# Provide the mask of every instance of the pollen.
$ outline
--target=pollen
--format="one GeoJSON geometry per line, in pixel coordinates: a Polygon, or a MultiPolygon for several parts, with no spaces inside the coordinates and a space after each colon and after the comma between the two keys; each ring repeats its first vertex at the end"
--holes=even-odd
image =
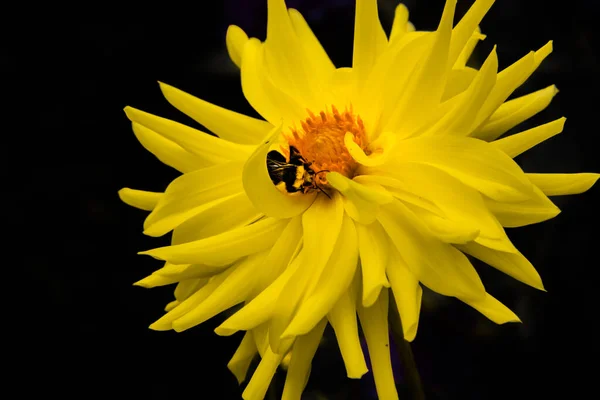
{"type": "MultiPolygon", "coordinates": [[[[344,138],[347,132],[352,133],[354,142],[358,145],[368,154],[367,145],[367,139],[363,122],[359,116],[353,113],[352,107],[341,112],[333,105],[330,111],[326,110],[316,114],[307,109],[309,117],[300,122],[301,128],[291,127],[291,133],[285,135],[289,145],[296,147],[305,160],[311,164],[311,169],[317,173],[321,171],[337,172],[352,179],[359,164],[351,156],[344,143],[344,138]]],[[[327,185],[326,174],[318,174],[317,178],[319,185],[327,185]]]]}

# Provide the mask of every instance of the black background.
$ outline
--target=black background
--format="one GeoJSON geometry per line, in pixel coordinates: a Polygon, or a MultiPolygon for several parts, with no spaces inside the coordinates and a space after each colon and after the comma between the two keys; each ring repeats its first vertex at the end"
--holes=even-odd
{"type": "MultiPolygon", "coordinates": [[[[152,239],[141,234],[145,213],[120,203],[116,192],[124,186],[161,192],[177,173],[159,162],[137,142],[122,109],[127,105],[196,126],[191,120],[170,106],[161,96],[156,80],[163,81],[211,102],[256,116],[241,94],[237,68],[228,60],[224,43],[227,25],[238,24],[250,35],[265,39],[266,0],[230,0],[222,2],[195,2],[184,8],[168,3],[137,9],[88,3],[63,9],[35,7],[4,13],[0,59],[3,79],[4,143],[2,147],[6,233],[13,239],[5,241],[5,331],[12,335],[3,345],[11,382],[18,384],[19,397],[29,394],[87,398],[103,395],[143,398],[239,398],[241,390],[225,366],[241,337],[220,338],[213,333],[222,316],[184,333],[150,331],[147,326],[162,315],[162,308],[172,299],[172,287],[145,290],[131,285],[160,266],[158,261],[135,254],[139,251],[168,244],[168,238],[152,239]]],[[[554,199],[564,212],[549,222],[508,232],[512,239],[538,269],[549,293],[539,292],[488,268],[479,268],[488,290],[518,313],[524,324],[497,326],[460,302],[426,293],[419,332],[413,348],[430,399],[540,398],[552,394],[560,398],[588,398],[596,391],[598,343],[596,276],[598,187],[585,194],[554,199]]],[[[480,62],[497,42],[501,69],[554,38],[554,52],[516,96],[556,83],[560,91],[550,107],[520,127],[519,131],[564,115],[568,118],[564,133],[517,159],[528,172],[599,172],[597,98],[599,91],[598,13],[592,0],[575,0],[554,5],[542,0],[498,0],[481,26],[488,37],[475,53],[475,63],[480,62]]],[[[354,1],[289,1],[288,5],[300,8],[338,67],[351,65],[354,1]]],[[[359,383],[347,381],[334,340],[327,339],[315,359],[305,398],[316,398],[317,391],[329,398],[370,398],[372,391],[368,377],[359,383]]],[[[442,0],[406,0],[417,29],[434,30],[443,8],[442,0]]],[[[382,21],[389,31],[396,0],[379,1],[382,21]]],[[[459,0],[457,15],[462,16],[473,0],[459,0]]]]}

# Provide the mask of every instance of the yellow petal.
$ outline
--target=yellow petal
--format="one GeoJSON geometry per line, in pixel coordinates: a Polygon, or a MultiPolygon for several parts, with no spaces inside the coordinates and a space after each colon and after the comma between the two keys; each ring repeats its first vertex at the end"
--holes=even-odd
{"type": "Polygon", "coordinates": [[[327,179],[330,185],[343,194],[344,207],[348,215],[358,222],[365,224],[369,224],[375,221],[380,205],[390,203],[394,198],[384,190],[377,190],[353,181],[336,172],[327,173],[327,179]]]}
{"type": "Polygon", "coordinates": [[[287,220],[278,220],[270,218],[266,218],[253,224],[200,240],[178,245],[162,247],[138,253],[144,254],[176,264],[190,264],[225,265],[242,257],[270,248],[277,239],[287,223],[287,220]]]}
{"type": "Polygon", "coordinates": [[[429,165],[439,169],[458,179],[464,184],[473,188],[493,199],[500,201],[520,201],[528,199],[533,191],[531,183],[517,164],[508,156],[493,146],[480,140],[446,135],[442,136],[435,136],[421,137],[405,140],[395,148],[394,155],[386,166],[380,167],[386,171],[400,171],[408,163],[415,163],[429,165]]]}
{"type": "Polygon", "coordinates": [[[452,33],[452,26],[456,4],[456,0],[446,0],[442,17],[435,35],[434,41],[428,53],[416,67],[409,82],[396,106],[396,110],[384,130],[397,130],[391,128],[397,128],[401,137],[406,137],[415,132],[429,116],[432,108],[436,107],[439,103],[443,94],[447,77],[452,64],[448,65],[448,59],[450,40],[452,33]]]}
{"type": "Polygon", "coordinates": [[[178,281],[205,278],[209,278],[220,273],[231,266],[228,264],[221,266],[212,266],[200,264],[172,264],[167,262],[164,267],[153,273],[165,278],[175,279],[178,281]]]}
{"type": "Polygon", "coordinates": [[[540,143],[562,132],[566,119],[564,117],[557,120],[536,127],[523,132],[519,133],[491,142],[496,147],[511,157],[514,158],[519,155],[540,143]]]}
{"type": "Polygon", "coordinates": [[[175,297],[177,301],[182,302],[188,298],[194,293],[206,284],[210,280],[207,278],[199,278],[197,279],[191,279],[180,282],[177,286],[174,292],[175,297]]]}
{"type": "Polygon", "coordinates": [[[392,193],[402,189],[411,193],[415,197],[432,204],[437,208],[431,209],[426,202],[424,207],[421,203],[412,201],[412,198],[402,195],[396,196],[401,200],[406,202],[412,212],[416,214],[435,236],[448,243],[465,243],[472,240],[492,248],[503,251],[513,251],[514,247],[506,235],[502,227],[490,212],[480,194],[444,172],[428,165],[406,164],[391,177],[377,176],[364,176],[361,180],[377,182],[384,186],[392,193]]]}
{"type": "Polygon", "coordinates": [[[230,162],[201,169],[182,175],[173,181],[167,188],[164,194],[152,212],[148,216],[144,222],[144,234],[151,236],[160,236],[170,231],[185,221],[229,198],[240,193],[243,189],[240,177],[242,170],[243,164],[239,162],[230,162]]]}
{"type": "Polygon", "coordinates": [[[383,208],[378,219],[388,234],[393,243],[408,267],[418,280],[431,289],[443,295],[479,299],[484,297],[485,289],[476,271],[466,257],[452,246],[442,242],[428,233],[414,214],[401,203],[397,201],[383,208]]]}
{"type": "Polygon", "coordinates": [[[404,338],[407,341],[412,342],[416,336],[418,327],[422,295],[422,289],[417,279],[410,271],[404,262],[404,260],[400,255],[396,249],[392,249],[386,269],[387,275],[389,279],[394,297],[399,311],[402,323],[404,338]]]}
{"type": "Polygon", "coordinates": [[[358,244],[360,256],[363,288],[362,290],[363,294],[362,302],[364,307],[371,307],[377,299],[382,288],[390,286],[385,273],[386,266],[388,262],[388,253],[390,249],[390,245],[385,232],[380,224],[376,222],[369,225],[356,224],[356,228],[358,236],[358,244]]]}
{"type": "Polygon", "coordinates": [[[332,309],[344,292],[348,289],[356,271],[358,260],[358,253],[357,234],[353,221],[345,215],[338,239],[332,252],[329,261],[322,272],[315,289],[301,305],[287,328],[281,336],[287,338],[307,334],[332,309]]]}
{"type": "Polygon", "coordinates": [[[307,334],[298,338],[293,345],[291,359],[286,378],[282,396],[282,400],[293,400],[300,399],[309,377],[311,367],[311,363],[319,344],[326,326],[326,319],[323,319],[307,334]]]}
{"type": "Polygon", "coordinates": [[[558,91],[554,85],[525,96],[508,101],[498,108],[487,121],[479,128],[473,132],[472,137],[488,141],[494,140],[510,129],[546,108],[558,91]]]}
{"type": "Polygon", "coordinates": [[[148,211],[152,211],[156,206],[158,202],[163,195],[163,193],[145,191],[127,188],[122,188],[124,189],[119,190],[118,194],[121,200],[125,203],[131,206],[144,210],[148,211]]]}
{"type": "Polygon", "coordinates": [[[468,67],[458,69],[454,69],[449,73],[449,77],[447,81],[443,96],[442,97],[442,101],[445,101],[465,91],[469,86],[477,75],[478,74],[478,70],[468,67]]]}
{"type": "Polygon", "coordinates": [[[555,174],[550,173],[546,174],[536,173],[530,173],[526,176],[535,185],[541,189],[544,194],[551,196],[565,195],[582,193],[590,189],[600,177],[600,174],[594,173],[555,174]]]}
{"type": "Polygon", "coordinates": [[[256,282],[257,271],[268,266],[263,264],[266,252],[251,255],[239,262],[231,268],[234,269],[224,281],[201,303],[184,315],[172,322],[172,327],[175,331],[180,332],[200,324],[231,307],[245,300],[252,291],[256,282]]]}
{"type": "Polygon", "coordinates": [[[479,110],[496,83],[496,76],[498,65],[498,60],[496,52],[496,47],[494,47],[469,87],[460,95],[460,100],[457,100],[453,109],[448,111],[444,117],[424,132],[424,134],[451,134],[463,136],[467,136],[470,132],[470,127],[475,116],[479,110]]]}
{"type": "Polygon", "coordinates": [[[247,34],[239,27],[235,25],[230,25],[227,30],[226,37],[226,44],[229,55],[232,61],[241,69],[241,64],[243,51],[244,47],[248,40],[247,34]]]}
{"type": "Polygon", "coordinates": [[[295,9],[289,9],[289,17],[299,42],[304,50],[305,60],[310,66],[311,74],[311,79],[315,79],[320,82],[325,82],[333,72],[335,67],[327,54],[302,15],[295,9]]]}
{"type": "Polygon", "coordinates": [[[179,277],[167,276],[163,276],[159,274],[154,273],[134,283],[134,285],[146,288],[151,288],[155,287],[164,286],[175,283],[179,281],[179,277]]]}
{"type": "Polygon", "coordinates": [[[283,119],[287,126],[295,121],[301,120],[306,117],[305,109],[292,97],[277,87],[274,83],[267,75],[265,68],[265,50],[262,43],[257,39],[251,38],[245,46],[243,56],[243,63],[241,67],[241,77],[242,89],[245,97],[252,106],[261,116],[274,125],[280,125],[283,119]]]}
{"type": "Polygon", "coordinates": [[[476,129],[501,105],[502,105],[514,90],[523,84],[537,68],[542,61],[552,52],[552,42],[549,42],[536,52],[531,52],[520,60],[516,62],[498,74],[497,83],[490,95],[486,100],[472,125],[472,129],[476,129]]]}
{"type": "Polygon", "coordinates": [[[457,245],[456,247],[460,250],[478,259],[510,276],[524,283],[540,290],[544,289],[540,276],[533,266],[520,252],[514,253],[500,252],[475,243],[470,243],[465,245],[457,245]]]}
{"type": "Polygon", "coordinates": [[[261,359],[261,360],[250,381],[243,392],[242,397],[245,400],[263,400],[272,379],[282,359],[284,354],[279,354],[273,353],[269,347],[261,359]]]}
{"type": "Polygon", "coordinates": [[[398,4],[396,7],[390,37],[390,43],[401,39],[408,30],[409,16],[409,12],[407,7],[403,4],[398,4]]]}
{"type": "Polygon", "coordinates": [[[177,226],[173,231],[172,240],[172,245],[180,244],[202,239],[219,234],[249,224],[258,220],[265,215],[256,210],[244,192],[227,197],[218,202],[213,202],[210,207],[203,208],[199,213],[177,226]]]}
{"type": "Polygon", "coordinates": [[[173,309],[180,304],[180,302],[176,300],[175,300],[168,303],[166,307],[165,305],[164,311],[167,312],[171,311],[173,309]]]}
{"type": "Polygon", "coordinates": [[[372,307],[364,308],[359,302],[358,313],[363,332],[366,340],[377,392],[379,399],[385,400],[398,399],[398,394],[396,388],[391,364],[389,340],[388,321],[388,290],[384,288],[381,292],[379,299],[372,307]]]}
{"type": "Polygon", "coordinates": [[[271,316],[277,305],[277,300],[289,281],[296,273],[302,265],[302,259],[299,254],[286,269],[276,280],[247,304],[221,324],[220,326],[215,329],[215,333],[222,336],[228,336],[233,334],[239,330],[250,330],[266,322],[271,316]]]}
{"type": "Polygon", "coordinates": [[[378,57],[385,49],[387,45],[387,38],[379,19],[377,6],[377,2],[369,0],[357,0],[356,5],[354,35],[354,42],[352,68],[356,73],[357,82],[359,86],[364,85],[378,57]]]}
{"type": "Polygon", "coordinates": [[[218,162],[222,162],[221,158],[204,155],[200,156],[192,153],[186,150],[174,141],[159,134],[133,121],[132,125],[133,131],[136,137],[145,149],[149,151],[165,164],[174,168],[183,173],[190,172],[200,168],[208,166],[218,162]]]}
{"type": "Polygon", "coordinates": [[[172,310],[166,314],[157,321],[150,325],[150,329],[161,331],[172,329],[172,322],[194,309],[197,305],[201,304],[211,293],[217,289],[234,270],[234,268],[230,268],[222,273],[210,279],[208,283],[202,287],[172,310]]]}
{"type": "MultiPolygon", "coordinates": [[[[467,42],[456,60],[453,67],[455,69],[464,69],[475,48],[479,41],[485,40],[486,35],[481,34],[481,31],[478,25],[472,35],[467,42]]],[[[453,36],[458,33],[454,29],[453,36]]],[[[454,37],[453,40],[457,40],[454,37]]]]}
{"type": "Polygon", "coordinates": [[[301,194],[294,196],[285,194],[279,191],[274,185],[269,176],[266,164],[266,158],[271,146],[279,136],[281,132],[281,126],[274,128],[268,139],[256,149],[245,164],[242,177],[244,188],[248,197],[256,209],[268,216],[276,218],[289,218],[298,215],[303,212],[312,204],[316,197],[316,193],[303,195],[301,194]]]}
{"type": "Polygon", "coordinates": [[[156,116],[131,107],[126,107],[125,112],[130,120],[139,124],[174,142],[191,153],[203,157],[219,162],[226,160],[239,161],[245,161],[253,150],[254,146],[233,143],[215,137],[174,121],[156,116]]]}
{"type": "Polygon", "coordinates": [[[495,0],[477,0],[467,12],[453,30],[448,59],[449,65],[453,65],[467,44],[469,40],[477,29],[481,21],[493,4],[495,0]]]}
{"type": "Polygon", "coordinates": [[[358,329],[356,317],[356,303],[351,293],[347,290],[340,298],[336,304],[329,312],[328,317],[330,323],[335,333],[337,341],[346,369],[348,377],[357,379],[363,376],[368,370],[364,357],[358,334],[358,329]]]}
{"type": "Polygon", "coordinates": [[[168,101],[175,107],[192,118],[218,136],[223,139],[237,143],[256,145],[269,134],[273,127],[271,124],[263,120],[257,119],[214,105],[182,91],[169,85],[159,82],[163,94],[168,101]]]}
{"type": "Polygon", "coordinates": [[[253,338],[252,331],[247,331],[233,356],[227,365],[228,369],[235,375],[239,385],[245,380],[251,361],[257,353],[257,349],[253,338]]]}
{"type": "Polygon", "coordinates": [[[540,189],[534,186],[534,196],[530,199],[522,202],[514,203],[507,203],[499,202],[489,199],[484,199],[487,207],[495,216],[502,226],[507,227],[519,227],[541,222],[553,218],[560,213],[560,209],[549,200],[540,189]]]}
{"type": "Polygon", "coordinates": [[[478,311],[497,324],[502,324],[510,322],[522,322],[517,315],[507,307],[488,293],[487,293],[485,299],[477,301],[467,300],[464,302],[474,308],[478,311]]]}

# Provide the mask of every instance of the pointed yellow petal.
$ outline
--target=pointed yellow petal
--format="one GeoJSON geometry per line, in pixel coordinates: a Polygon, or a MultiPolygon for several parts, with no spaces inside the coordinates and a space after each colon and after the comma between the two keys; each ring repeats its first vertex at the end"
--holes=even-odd
{"type": "Polygon", "coordinates": [[[183,173],[190,172],[200,168],[208,166],[218,162],[222,162],[222,158],[213,157],[205,155],[201,156],[192,153],[186,150],[174,141],[159,134],[133,121],[132,125],[133,131],[136,137],[145,149],[149,151],[165,164],[174,168],[183,173]]]}
{"type": "Polygon", "coordinates": [[[229,55],[232,61],[241,69],[241,64],[243,51],[244,47],[248,40],[247,34],[239,27],[235,25],[230,25],[227,30],[226,37],[226,44],[229,55]]]}
{"type": "Polygon", "coordinates": [[[191,279],[180,282],[177,286],[174,292],[175,297],[177,301],[182,302],[188,298],[194,293],[206,284],[210,280],[207,278],[199,278],[197,279],[191,279]]]}
{"type": "Polygon", "coordinates": [[[159,274],[154,273],[134,283],[134,285],[146,288],[151,288],[156,287],[163,286],[175,283],[179,281],[179,277],[163,276],[159,274]]]}
{"type": "Polygon", "coordinates": [[[156,271],[155,274],[168,278],[176,279],[180,281],[187,280],[204,279],[209,278],[220,273],[231,266],[230,264],[222,266],[211,266],[199,264],[172,264],[167,262],[164,267],[156,271]]]}
{"type": "Polygon", "coordinates": [[[547,196],[554,196],[576,194],[582,193],[590,189],[600,177],[600,174],[594,173],[555,174],[550,173],[546,174],[536,173],[526,174],[533,184],[540,188],[547,196]]]}
{"type": "Polygon", "coordinates": [[[357,379],[363,376],[368,370],[361,346],[358,334],[358,329],[356,317],[356,303],[351,293],[347,291],[340,298],[336,304],[328,314],[329,321],[335,333],[337,341],[346,369],[348,377],[357,379]]]}
{"type": "Polygon", "coordinates": [[[477,0],[463,17],[453,30],[448,59],[449,59],[450,65],[454,65],[455,62],[473,34],[477,29],[481,21],[493,4],[495,0],[477,0]]]}
{"type": "Polygon", "coordinates": [[[426,229],[413,213],[408,210],[402,203],[397,201],[383,208],[378,219],[388,234],[393,243],[408,267],[418,280],[431,289],[443,295],[479,299],[484,297],[485,289],[476,271],[466,257],[451,245],[443,243],[429,234],[426,229]]]}
{"type": "Polygon", "coordinates": [[[485,198],[484,200],[488,208],[498,220],[503,227],[519,227],[541,222],[553,218],[560,213],[560,209],[549,200],[540,189],[534,186],[534,196],[530,199],[522,202],[514,203],[509,203],[499,202],[485,198]]]}
{"type": "Polygon", "coordinates": [[[130,120],[139,124],[178,144],[179,146],[193,154],[212,159],[216,162],[227,160],[238,161],[245,161],[253,150],[254,146],[233,143],[215,137],[174,121],[156,116],[131,107],[126,107],[125,112],[130,120]]]}
{"type": "Polygon", "coordinates": [[[557,120],[536,127],[523,132],[519,133],[491,142],[496,147],[511,157],[514,158],[519,155],[540,143],[562,132],[566,119],[564,117],[557,120]]]}
{"type": "Polygon", "coordinates": [[[404,338],[407,341],[412,342],[416,336],[418,327],[422,295],[422,289],[418,281],[405,264],[403,259],[396,249],[392,249],[386,269],[387,275],[389,279],[394,297],[399,311],[402,323],[404,338]]]}
{"type": "Polygon", "coordinates": [[[230,268],[219,275],[215,276],[206,284],[172,310],[170,311],[154,323],[150,325],[150,329],[160,331],[171,330],[173,321],[174,321],[187,313],[203,302],[208,296],[217,289],[234,270],[234,268],[230,268]]]}
{"type": "Polygon", "coordinates": [[[488,293],[487,293],[485,299],[477,301],[467,300],[464,302],[474,308],[478,311],[497,324],[502,324],[510,322],[522,322],[517,315],[507,307],[488,293]]]}
{"type": "Polygon", "coordinates": [[[378,57],[385,49],[387,45],[387,38],[379,20],[377,2],[368,0],[357,0],[356,5],[354,35],[354,42],[352,68],[356,71],[356,76],[359,86],[364,85],[369,74],[378,57]]]}
{"type": "Polygon", "coordinates": [[[287,338],[306,334],[315,327],[318,322],[332,309],[344,292],[348,289],[356,271],[358,260],[357,234],[353,221],[345,215],[339,236],[328,263],[322,272],[314,291],[301,305],[287,328],[281,336],[287,338]]]}
{"type": "Polygon", "coordinates": [[[163,193],[157,192],[152,192],[133,189],[128,188],[124,188],[119,190],[118,194],[121,200],[125,203],[131,206],[144,210],[148,211],[152,211],[156,206],[158,202],[163,195],[163,193]]]}
{"type": "MultiPolygon", "coordinates": [[[[520,252],[514,253],[500,252],[483,246],[476,243],[471,243],[464,245],[455,246],[460,250],[478,259],[510,276],[524,283],[540,290],[544,289],[540,276],[533,266],[520,252]]],[[[457,296],[464,301],[461,297],[457,296]]]]}
{"type": "Polygon", "coordinates": [[[396,388],[391,364],[389,340],[388,321],[388,289],[381,290],[380,298],[372,307],[364,308],[359,302],[358,313],[363,332],[366,340],[378,397],[387,400],[398,399],[398,394],[396,388]]]}
{"type": "Polygon", "coordinates": [[[274,185],[269,176],[266,164],[266,158],[271,146],[281,134],[281,126],[274,128],[268,139],[256,149],[245,164],[242,177],[244,188],[248,197],[257,210],[271,217],[280,218],[289,218],[298,215],[306,210],[313,202],[316,197],[316,193],[312,194],[294,196],[285,194],[279,191],[274,185]]]}
{"type": "Polygon", "coordinates": [[[390,245],[385,232],[381,225],[376,222],[369,225],[356,224],[356,228],[358,236],[358,244],[360,256],[363,288],[362,290],[363,294],[362,302],[364,307],[371,307],[377,299],[382,288],[390,286],[385,273],[386,266],[388,262],[388,253],[390,249],[390,245]]]}
{"type": "Polygon", "coordinates": [[[197,214],[179,225],[173,230],[172,241],[172,245],[180,244],[202,239],[219,234],[249,224],[258,220],[265,215],[256,210],[244,192],[227,197],[218,202],[213,202],[210,207],[206,207],[197,214]]]}
{"type": "Polygon", "coordinates": [[[406,34],[408,30],[409,16],[409,12],[407,7],[403,4],[397,4],[396,8],[389,41],[392,42],[399,40],[406,34]]]}
{"type": "Polygon", "coordinates": [[[230,317],[214,330],[216,334],[223,336],[229,336],[240,330],[250,330],[266,322],[271,316],[277,305],[277,300],[289,281],[296,273],[302,264],[302,259],[299,254],[286,269],[275,281],[241,309],[230,317]]]}
{"type": "Polygon", "coordinates": [[[525,96],[508,101],[498,108],[492,115],[487,122],[473,132],[471,136],[477,138],[488,141],[494,140],[520,123],[530,118],[547,107],[558,91],[554,85],[525,96]]]}
{"type": "Polygon", "coordinates": [[[245,400],[263,400],[272,379],[284,355],[285,354],[279,354],[273,353],[270,348],[268,348],[243,393],[241,397],[245,400]]]}
{"type": "Polygon", "coordinates": [[[422,134],[451,134],[463,136],[468,136],[474,117],[479,110],[496,83],[496,77],[498,65],[498,60],[496,52],[496,47],[494,47],[469,87],[460,96],[460,100],[457,100],[453,109],[447,112],[445,116],[422,134]]]}
{"type": "Polygon", "coordinates": [[[268,266],[262,264],[267,253],[265,252],[252,255],[242,260],[232,267],[233,271],[203,302],[190,311],[173,322],[172,327],[175,331],[180,332],[186,330],[202,323],[225,310],[245,300],[253,289],[256,282],[257,271],[268,266]]]}
{"type": "Polygon", "coordinates": [[[358,222],[365,224],[369,224],[375,221],[380,205],[390,203],[394,198],[384,190],[378,190],[353,181],[336,172],[327,173],[327,179],[330,185],[344,195],[344,207],[348,215],[358,222]]]}
{"type": "Polygon", "coordinates": [[[552,51],[552,42],[549,42],[539,50],[535,52],[531,52],[520,60],[516,62],[498,74],[497,83],[490,95],[486,100],[472,125],[472,129],[477,130],[497,108],[502,105],[514,90],[523,84],[537,68],[540,64],[552,51]]]}
{"type": "Polygon", "coordinates": [[[144,222],[144,234],[151,236],[160,236],[170,231],[185,221],[240,193],[243,189],[240,177],[242,170],[243,164],[239,162],[231,162],[197,170],[183,175],[174,180],[167,188],[160,201],[144,222]]]}
{"type": "Polygon", "coordinates": [[[287,220],[279,220],[267,218],[250,225],[246,226],[204,239],[183,244],[157,248],[140,253],[177,264],[190,264],[225,265],[242,257],[251,254],[270,248],[277,239],[287,223],[287,220]]]}
{"type": "Polygon", "coordinates": [[[244,115],[215,105],[205,101],[164,83],[159,82],[163,94],[168,101],[175,107],[192,118],[218,136],[223,139],[237,143],[246,144],[257,144],[266,137],[273,127],[269,122],[244,115]]]}
{"type": "Polygon", "coordinates": [[[311,363],[323,335],[324,330],[327,324],[325,319],[323,319],[307,334],[298,338],[293,345],[291,359],[286,378],[282,396],[282,400],[293,400],[300,399],[309,377],[311,367],[311,363]]]}
{"type": "Polygon", "coordinates": [[[402,170],[407,163],[415,163],[428,165],[438,168],[485,195],[499,201],[520,201],[528,199],[533,191],[531,183],[517,164],[508,156],[493,146],[480,140],[446,135],[421,137],[405,140],[394,149],[394,155],[386,166],[377,167],[390,172],[402,170]]]}
{"type": "Polygon", "coordinates": [[[253,38],[248,41],[244,48],[243,63],[241,69],[241,77],[242,89],[245,97],[252,106],[261,116],[274,125],[280,124],[283,118],[286,125],[305,118],[306,114],[305,110],[295,99],[275,85],[273,81],[268,77],[265,68],[265,50],[262,43],[257,39],[253,38]]]}
{"type": "MultiPolygon", "coordinates": [[[[486,37],[486,35],[481,34],[481,31],[478,25],[473,33],[471,37],[467,42],[455,62],[453,68],[456,69],[464,69],[474,50],[479,41],[483,41],[486,37]]],[[[457,34],[454,29],[453,36],[457,34]]]]}
{"type": "Polygon", "coordinates": [[[289,16],[298,39],[304,50],[305,60],[311,67],[312,74],[311,78],[315,78],[322,82],[328,79],[335,69],[334,65],[302,15],[295,9],[289,9],[289,16]]]}
{"type": "Polygon", "coordinates": [[[458,69],[454,69],[450,71],[442,99],[443,102],[465,91],[471,84],[477,75],[478,74],[478,70],[468,67],[458,69]]]}
{"type": "Polygon", "coordinates": [[[257,353],[257,349],[253,337],[252,331],[247,331],[233,356],[227,365],[228,369],[234,374],[239,384],[245,381],[250,364],[252,360],[257,353]]]}
{"type": "Polygon", "coordinates": [[[398,127],[400,137],[406,137],[414,133],[428,119],[432,109],[438,105],[442,97],[446,84],[446,80],[452,64],[448,65],[449,46],[452,33],[452,26],[456,4],[456,0],[446,0],[442,17],[435,35],[434,41],[428,53],[417,66],[396,107],[396,111],[389,121],[385,130],[397,130],[389,128],[398,127]]]}

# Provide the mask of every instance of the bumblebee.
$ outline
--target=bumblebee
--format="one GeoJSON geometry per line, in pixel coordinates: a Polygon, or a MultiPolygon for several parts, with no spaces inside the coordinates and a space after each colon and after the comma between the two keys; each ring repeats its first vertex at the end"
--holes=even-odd
{"type": "Polygon", "coordinates": [[[329,196],[317,183],[316,176],[321,173],[330,172],[326,170],[315,172],[311,167],[312,163],[307,161],[294,146],[289,146],[289,157],[288,161],[283,154],[275,150],[270,151],[267,155],[267,168],[270,178],[277,189],[286,194],[301,193],[305,194],[315,190],[319,190],[329,197],[329,196]]]}

